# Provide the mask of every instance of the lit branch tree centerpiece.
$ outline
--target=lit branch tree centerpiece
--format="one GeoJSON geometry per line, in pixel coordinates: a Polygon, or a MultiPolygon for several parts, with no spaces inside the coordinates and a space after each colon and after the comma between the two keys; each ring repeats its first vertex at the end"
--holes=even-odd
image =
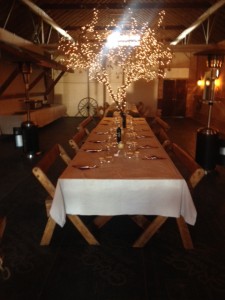
{"type": "Polygon", "coordinates": [[[93,19],[91,23],[81,28],[81,38],[74,42],[62,38],[59,45],[59,49],[64,53],[64,58],[61,62],[65,64],[69,69],[89,69],[89,79],[94,79],[103,84],[106,88],[110,96],[115,103],[120,111],[124,111],[126,106],[126,95],[128,87],[134,82],[140,79],[148,81],[158,77],[164,77],[165,73],[164,71],[172,59],[172,51],[161,42],[157,40],[157,29],[161,26],[165,13],[164,11],[160,12],[157,24],[152,30],[147,22],[139,26],[132,12],[129,8],[124,18],[129,27],[124,26],[124,21],[118,24],[113,21],[107,26],[104,32],[100,34],[95,28],[98,21],[98,11],[94,9],[93,19]],[[109,71],[116,68],[119,71],[123,79],[121,85],[114,90],[110,81],[109,71]]]}

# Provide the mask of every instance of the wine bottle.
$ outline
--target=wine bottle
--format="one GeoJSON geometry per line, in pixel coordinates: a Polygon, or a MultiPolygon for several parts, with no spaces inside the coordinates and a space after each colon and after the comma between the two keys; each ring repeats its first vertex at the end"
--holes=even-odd
{"type": "Polygon", "coordinates": [[[121,141],[121,129],[122,128],[118,127],[116,132],[117,142],[118,143],[122,142],[121,141]]]}

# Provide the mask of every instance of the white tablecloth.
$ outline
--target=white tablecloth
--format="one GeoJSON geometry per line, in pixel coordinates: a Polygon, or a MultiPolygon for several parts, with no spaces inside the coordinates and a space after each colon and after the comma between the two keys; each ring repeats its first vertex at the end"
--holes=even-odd
{"type": "MultiPolygon", "coordinates": [[[[139,131],[147,135],[150,133],[151,137],[138,140],[139,145],[149,144],[158,148],[146,149],[140,150],[140,155],[139,159],[130,159],[122,157],[115,157],[113,162],[105,166],[89,170],[81,170],[72,166],[80,163],[86,164],[98,161],[98,157],[103,155],[103,153],[88,153],[83,150],[89,147],[101,147],[97,144],[92,144],[87,141],[75,157],[68,168],[64,171],[57,184],[56,191],[52,206],[50,212],[51,217],[61,226],[65,225],[66,218],[66,214],[85,215],[158,215],[170,217],[178,217],[182,215],[187,223],[193,225],[195,224],[197,213],[190,192],[186,183],[150,129],[149,132],[139,131]],[[145,160],[141,159],[147,154],[156,154],[165,159],[159,160],[145,160]]],[[[96,135],[100,131],[106,131],[108,127],[103,123],[104,119],[98,127],[91,134],[88,139],[105,139],[107,135],[96,135]]],[[[142,130],[148,126],[143,119],[136,119],[136,130],[142,130]]]]}

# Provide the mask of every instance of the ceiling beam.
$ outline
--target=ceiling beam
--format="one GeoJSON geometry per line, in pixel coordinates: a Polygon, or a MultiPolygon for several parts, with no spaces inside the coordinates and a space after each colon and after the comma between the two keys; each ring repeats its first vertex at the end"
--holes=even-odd
{"type": "Polygon", "coordinates": [[[49,16],[39,7],[35,5],[35,4],[28,0],[20,0],[24,5],[28,6],[31,11],[37,15],[45,22],[51,26],[58,32],[63,36],[70,40],[73,40],[73,38],[65,31],[49,16]]]}
{"type": "Polygon", "coordinates": [[[208,9],[193,23],[178,36],[175,40],[171,42],[171,45],[176,45],[182,40],[189,34],[193,31],[207,19],[219,9],[225,4],[225,0],[221,0],[217,2],[208,9]]]}
{"type": "Polygon", "coordinates": [[[100,10],[101,9],[124,9],[130,7],[128,8],[137,9],[188,9],[186,8],[195,9],[206,9],[210,7],[210,5],[207,1],[199,3],[195,1],[188,2],[166,3],[141,3],[137,4],[127,3],[123,1],[120,1],[120,3],[98,3],[82,3],[82,0],[81,3],[48,3],[40,4],[41,9],[61,10],[65,10],[86,9],[93,9],[95,8],[100,10]]]}
{"type": "Polygon", "coordinates": [[[180,44],[176,45],[171,45],[169,46],[173,53],[179,52],[186,53],[195,53],[203,51],[208,51],[218,49],[218,51],[225,50],[225,45],[216,44],[180,44]]]}
{"type": "Polygon", "coordinates": [[[16,66],[15,68],[9,76],[0,86],[0,94],[1,96],[4,92],[16,77],[20,72],[18,67],[16,66]]]}
{"type": "MultiPolygon", "coordinates": [[[[186,29],[184,25],[167,25],[165,26],[161,26],[160,29],[165,30],[178,30],[178,31],[186,29]]],[[[79,30],[84,26],[66,26],[64,29],[68,31],[75,31],[79,30]]],[[[94,26],[95,30],[105,30],[106,28],[106,26],[102,26],[100,25],[98,26],[94,26]]],[[[115,26],[107,26],[107,30],[113,30],[117,27],[115,26]]],[[[125,30],[129,30],[132,28],[129,26],[123,26],[123,29],[125,30]]],[[[137,29],[140,28],[140,29],[143,27],[139,26],[139,28],[137,25],[137,29]]]]}
{"type": "Polygon", "coordinates": [[[17,61],[30,61],[35,63],[43,67],[51,68],[59,70],[67,71],[66,67],[63,65],[51,59],[50,54],[51,53],[48,53],[43,49],[39,46],[36,45],[31,42],[24,39],[4,29],[0,28],[0,48],[4,49],[8,52],[13,54],[17,59],[17,61]]]}

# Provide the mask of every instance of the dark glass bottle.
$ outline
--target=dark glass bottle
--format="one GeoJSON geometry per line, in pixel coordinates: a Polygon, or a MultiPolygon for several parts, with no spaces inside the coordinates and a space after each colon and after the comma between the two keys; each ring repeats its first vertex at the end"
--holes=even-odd
{"type": "Polygon", "coordinates": [[[122,142],[121,141],[121,129],[122,128],[118,127],[116,132],[117,142],[118,143],[122,142]]]}
{"type": "Polygon", "coordinates": [[[122,123],[123,128],[126,128],[126,115],[123,111],[122,113],[121,111],[122,123]]]}

